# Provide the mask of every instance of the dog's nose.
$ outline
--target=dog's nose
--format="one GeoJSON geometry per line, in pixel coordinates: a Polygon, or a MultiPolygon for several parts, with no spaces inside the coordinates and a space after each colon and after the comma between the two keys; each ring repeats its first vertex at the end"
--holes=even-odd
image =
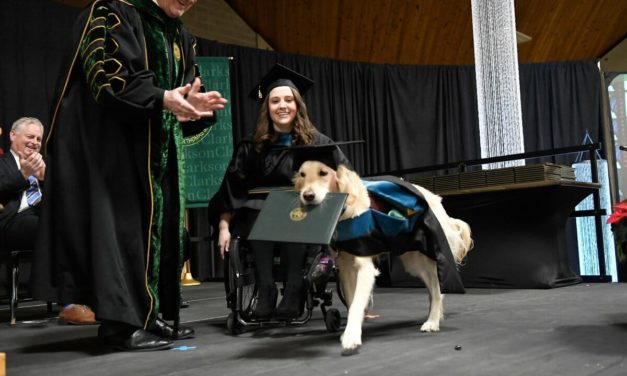
{"type": "Polygon", "coordinates": [[[313,191],[309,190],[303,193],[303,198],[308,202],[310,202],[314,200],[315,198],[315,194],[313,191]]]}

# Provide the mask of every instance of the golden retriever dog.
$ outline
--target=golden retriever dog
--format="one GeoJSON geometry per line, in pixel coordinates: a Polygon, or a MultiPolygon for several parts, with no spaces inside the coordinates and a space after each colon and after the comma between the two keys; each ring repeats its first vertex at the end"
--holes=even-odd
{"type": "MultiPolygon", "coordinates": [[[[317,205],[321,203],[328,192],[340,192],[348,194],[344,211],[340,217],[340,221],[356,217],[370,209],[370,201],[367,190],[359,176],[341,164],[336,171],[325,164],[317,161],[305,161],[293,179],[303,205],[317,205]]],[[[361,345],[362,324],[374,288],[375,278],[379,273],[373,262],[374,256],[356,256],[345,250],[338,250],[337,261],[342,288],[348,309],[347,324],[341,337],[342,353],[348,355],[355,353],[361,345]]],[[[425,284],[429,295],[430,309],[427,319],[419,329],[424,332],[439,331],[440,321],[443,317],[443,295],[440,290],[436,262],[418,250],[403,253],[400,257],[405,268],[410,274],[421,279],[425,284]]],[[[468,224],[458,219],[450,218],[441,203],[442,198],[419,186],[414,186],[423,196],[443,229],[454,259],[458,265],[472,247],[471,231],[468,224]]]]}

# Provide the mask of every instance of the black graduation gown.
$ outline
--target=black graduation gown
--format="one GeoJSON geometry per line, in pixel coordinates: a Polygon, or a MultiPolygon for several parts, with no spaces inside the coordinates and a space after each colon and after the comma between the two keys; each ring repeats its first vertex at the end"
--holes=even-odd
{"type": "MultiPolygon", "coordinates": [[[[180,276],[183,259],[183,223],[182,128],[189,127],[172,120],[173,115],[162,108],[163,92],[193,80],[197,73],[194,64],[194,38],[183,29],[179,21],[170,19],[150,0],[131,0],[136,6],[120,1],[101,0],[95,2],[81,13],[74,29],[76,51],[53,108],[52,120],[46,144],[48,160],[41,219],[32,275],[33,295],[39,299],[67,303],[83,303],[92,306],[98,319],[123,322],[136,327],[148,327],[160,311],[165,319],[177,319],[180,305],[180,276]]],[[[205,121],[196,130],[209,125],[205,121]]]]}

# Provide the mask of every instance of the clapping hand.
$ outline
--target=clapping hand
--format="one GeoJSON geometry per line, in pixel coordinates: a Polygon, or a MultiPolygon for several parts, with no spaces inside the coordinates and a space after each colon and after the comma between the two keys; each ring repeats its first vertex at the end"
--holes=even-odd
{"type": "Polygon", "coordinates": [[[45,163],[41,154],[37,152],[33,152],[27,155],[26,153],[22,152],[18,152],[20,163],[21,171],[24,177],[27,178],[32,175],[36,177],[38,180],[43,181],[46,167],[45,163]]]}
{"type": "Polygon", "coordinates": [[[166,91],[164,95],[164,106],[172,111],[176,117],[178,121],[182,122],[199,120],[200,118],[213,116],[213,111],[223,109],[228,100],[222,98],[220,93],[216,91],[212,91],[204,93],[200,92],[201,82],[199,78],[196,78],[193,83],[171,90],[166,91]]]}
{"type": "Polygon", "coordinates": [[[200,92],[201,82],[199,78],[196,78],[191,86],[191,89],[187,95],[187,101],[205,116],[212,116],[214,110],[223,109],[228,100],[222,97],[218,91],[200,92]]]}

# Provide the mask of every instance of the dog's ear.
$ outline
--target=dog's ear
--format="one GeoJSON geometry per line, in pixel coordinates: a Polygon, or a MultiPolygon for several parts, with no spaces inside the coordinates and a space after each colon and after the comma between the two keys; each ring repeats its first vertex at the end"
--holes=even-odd
{"type": "Polygon", "coordinates": [[[301,190],[303,182],[303,180],[301,177],[300,171],[296,171],[292,179],[292,181],[294,185],[296,190],[299,191],[301,190]]]}
{"type": "Polygon", "coordinates": [[[359,185],[361,179],[357,173],[351,170],[344,165],[340,165],[337,170],[337,174],[338,184],[340,188],[340,191],[345,192],[348,190],[359,185]]]}
{"type": "Polygon", "coordinates": [[[370,202],[366,188],[358,174],[344,166],[339,165],[336,174],[338,187],[340,192],[348,194],[346,201],[346,209],[341,218],[352,218],[359,215],[367,210],[370,206],[370,202]]]}
{"type": "Polygon", "coordinates": [[[360,179],[358,175],[343,165],[339,165],[337,171],[337,180],[339,191],[343,192],[348,194],[347,201],[347,205],[353,205],[359,193],[357,190],[359,185],[354,182],[359,179],[360,179]]]}
{"type": "Polygon", "coordinates": [[[336,171],[336,177],[339,191],[348,193],[347,189],[350,183],[350,175],[351,171],[345,166],[343,165],[339,165],[336,171]]]}

